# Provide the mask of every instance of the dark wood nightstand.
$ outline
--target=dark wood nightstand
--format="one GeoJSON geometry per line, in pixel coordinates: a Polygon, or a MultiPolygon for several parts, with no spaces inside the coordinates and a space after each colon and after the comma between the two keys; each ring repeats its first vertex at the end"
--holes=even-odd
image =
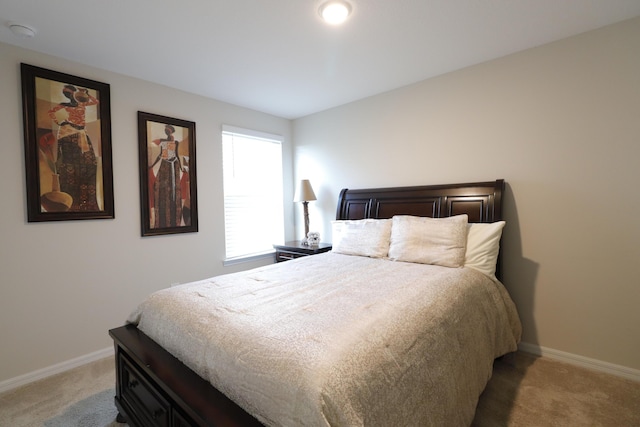
{"type": "Polygon", "coordinates": [[[330,251],[332,249],[332,245],[327,243],[320,243],[317,245],[305,245],[300,241],[291,241],[281,245],[272,245],[276,249],[275,258],[276,262],[281,262],[305,256],[314,255],[330,251]]]}

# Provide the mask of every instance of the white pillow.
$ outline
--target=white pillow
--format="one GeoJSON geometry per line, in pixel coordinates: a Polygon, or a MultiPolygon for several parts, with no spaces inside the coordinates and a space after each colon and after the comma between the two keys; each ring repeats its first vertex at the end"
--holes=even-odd
{"type": "Polygon", "coordinates": [[[468,224],[467,245],[464,266],[473,268],[482,272],[492,278],[495,278],[495,270],[500,246],[499,245],[502,231],[506,223],[504,220],[492,223],[474,223],[468,224]]]}
{"type": "Polygon", "coordinates": [[[391,234],[391,239],[389,251],[389,258],[393,260],[426,264],[431,264],[452,267],[460,267],[464,266],[467,235],[468,216],[464,214],[445,218],[436,218],[409,216],[394,216],[391,234]]]}
{"type": "Polygon", "coordinates": [[[332,221],[332,251],[338,253],[371,257],[378,258],[383,258],[387,256],[389,248],[389,243],[392,223],[390,219],[363,219],[361,220],[346,220],[332,221]]]}

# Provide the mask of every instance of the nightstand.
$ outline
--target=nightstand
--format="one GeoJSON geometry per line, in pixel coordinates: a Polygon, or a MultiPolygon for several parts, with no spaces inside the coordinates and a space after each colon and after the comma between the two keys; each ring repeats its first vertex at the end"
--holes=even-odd
{"type": "Polygon", "coordinates": [[[305,256],[314,255],[330,251],[332,249],[332,245],[327,243],[320,243],[317,245],[305,245],[300,241],[291,241],[281,245],[272,245],[276,249],[275,258],[276,262],[281,262],[305,256]]]}

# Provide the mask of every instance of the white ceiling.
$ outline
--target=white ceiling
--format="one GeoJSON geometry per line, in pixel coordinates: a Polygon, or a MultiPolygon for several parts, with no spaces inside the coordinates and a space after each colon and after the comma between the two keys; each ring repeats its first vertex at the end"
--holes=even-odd
{"type": "Polygon", "coordinates": [[[438,75],[640,15],[640,0],[352,0],[353,14],[342,27],[332,27],[322,23],[318,15],[319,0],[0,0],[0,41],[100,68],[158,83],[286,118],[296,118],[400,87],[438,75]],[[35,38],[18,38],[7,28],[10,21],[26,24],[38,30],[35,38]]]}

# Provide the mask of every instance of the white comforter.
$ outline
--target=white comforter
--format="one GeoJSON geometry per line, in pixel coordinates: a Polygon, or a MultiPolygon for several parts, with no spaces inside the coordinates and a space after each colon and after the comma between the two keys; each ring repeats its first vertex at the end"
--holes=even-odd
{"type": "Polygon", "coordinates": [[[468,426],[472,421],[479,396],[491,375],[494,358],[515,350],[521,331],[514,305],[503,286],[478,272],[467,268],[450,268],[344,255],[329,252],[239,273],[225,275],[152,293],[131,315],[128,320],[266,425],[290,426],[403,426],[468,426]]]}

